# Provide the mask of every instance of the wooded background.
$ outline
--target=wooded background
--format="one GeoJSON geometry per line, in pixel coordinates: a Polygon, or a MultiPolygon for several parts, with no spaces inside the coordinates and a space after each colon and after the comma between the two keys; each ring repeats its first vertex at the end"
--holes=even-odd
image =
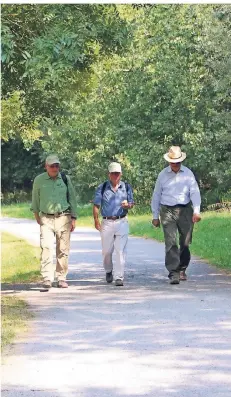
{"type": "Polygon", "coordinates": [[[119,161],[123,168],[123,179],[129,181],[134,188],[136,203],[150,203],[153,188],[158,174],[166,164],[162,156],[172,144],[180,145],[187,154],[184,164],[193,170],[199,182],[203,197],[203,208],[218,201],[231,201],[231,29],[231,5],[124,5],[74,4],[12,5],[2,5],[2,186],[3,202],[23,201],[31,190],[33,178],[42,171],[46,154],[57,153],[62,161],[62,166],[71,176],[80,202],[87,202],[92,198],[95,187],[107,178],[107,166],[111,160],[119,161]]]}

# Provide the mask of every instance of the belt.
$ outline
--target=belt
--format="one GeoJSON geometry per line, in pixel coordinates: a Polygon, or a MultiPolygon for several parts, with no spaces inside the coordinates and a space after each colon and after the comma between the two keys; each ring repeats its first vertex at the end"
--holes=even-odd
{"type": "Polygon", "coordinates": [[[42,214],[46,215],[47,216],[54,216],[55,217],[63,215],[70,215],[70,213],[65,211],[61,211],[63,212],[54,213],[54,214],[42,212],[42,214]]]}
{"type": "Polygon", "coordinates": [[[123,218],[128,214],[124,214],[126,215],[119,216],[115,216],[103,217],[103,219],[111,220],[115,220],[123,218]]]}
{"type": "Polygon", "coordinates": [[[166,207],[173,208],[183,207],[186,207],[190,205],[190,202],[186,204],[178,204],[173,206],[162,204],[160,204],[166,207]]]}

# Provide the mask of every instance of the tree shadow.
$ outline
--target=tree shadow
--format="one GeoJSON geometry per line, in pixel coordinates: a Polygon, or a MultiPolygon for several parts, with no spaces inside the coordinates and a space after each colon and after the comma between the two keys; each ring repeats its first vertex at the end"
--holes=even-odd
{"type": "Polygon", "coordinates": [[[188,272],[189,280],[176,286],[169,285],[164,265],[164,246],[151,240],[130,239],[129,244],[124,287],[120,288],[106,283],[102,263],[99,235],[94,231],[89,234],[79,229],[73,237],[71,246],[70,267],[68,278],[70,287],[66,290],[54,288],[46,294],[28,290],[23,293],[36,315],[31,324],[33,331],[15,342],[12,351],[3,367],[3,390],[8,389],[3,396],[38,396],[42,395],[57,397],[63,396],[94,397],[125,397],[129,396],[188,397],[200,396],[217,397],[231,397],[231,382],[230,373],[231,365],[230,336],[231,322],[230,293],[231,277],[194,258],[188,272]],[[17,373],[12,377],[15,360],[18,362],[17,373]]]}

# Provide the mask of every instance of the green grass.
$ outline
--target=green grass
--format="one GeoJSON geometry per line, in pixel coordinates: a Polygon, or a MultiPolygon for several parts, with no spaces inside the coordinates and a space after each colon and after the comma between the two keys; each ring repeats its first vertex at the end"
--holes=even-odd
{"type": "Polygon", "coordinates": [[[192,248],[192,253],[204,259],[217,266],[225,268],[231,270],[231,212],[223,212],[218,213],[214,212],[206,212],[202,214],[202,221],[195,225],[193,237],[192,248]]]}
{"type": "Polygon", "coordinates": [[[39,280],[40,274],[40,249],[36,247],[30,245],[23,240],[19,239],[12,235],[3,232],[2,237],[2,264],[1,279],[2,283],[20,283],[35,282],[39,280]]]}
{"type": "Polygon", "coordinates": [[[23,300],[19,299],[15,296],[3,296],[1,299],[1,333],[2,337],[1,342],[1,347],[2,351],[15,339],[16,335],[26,330],[28,326],[27,320],[32,319],[33,315],[29,310],[27,303],[23,300]]]}
{"type": "MultiPolygon", "coordinates": [[[[38,281],[40,277],[39,266],[39,248],[31,246],[24,241],[6,233],[2,233],[2,238],[2,283],[22,283],[38,281]]],[[[2,296],[1,303],[1,309],[2,341],[1,346],[3,351],[9,343],[11,343],[18,333],[26,330],[28,325],[27,320],[34,316],[29,310],[27,303],[16,296],[2,296]]]]}
{"type": "Polygon", "coordinates": [[[4,205],[3,204],[1,208],[2,216],[17,218],[34,219],[34,215],[30,210],[30,203],[17,203],[19,204],[4,205]]]}
{"type": "MultiPolygon", "coordinates": [[[[231,270],[231,212],[222,212],[218,213],[214,212],[206,212],[202,214],[202,220],[194,226],[193,241],[191,247],[191,252],[217,266],[231,270]]],[[[162,228],[156,229],[152,227],[151,222],[152,216],[151,215],[129,216],[130,233],[136,236],[140,236],[148,238],[153,238],[164,242],[164,238],[162,228]]]]}
{"type": "Polygon", "coordinates": [[[146,238],[152,238],[160,241],[164,241],[163,234],[162,230],[159,228],[154,228],[152,225],[152,216],[151,212],[148,216],[148,214],[144,215],[130,215],[129,218],[129,223],[130,233],[135,236],[138,236],[146,238]]]}
{"type": "MultiPolygon", "coordinates": [[[[231,213],[227,211],[217,213],[216,211],[202,213],[202,221],[194,226],[193,242],[191,246],[192,253],[218,266],[231,269],[231,261],[230,257],[231,245],[231,213]]],[[[130,213],[129,217],[130,231],[132,235],[148,238],[153,238],[163,242],[164,241],[162,228],[154,229],[151,224],[152,217],[151,213],[143,215],[139,213],[143,210],[135,207],[130,213]]],[[[2,214],[6,216],[18,217],[33,218],[33,214],[29,211],[29,203],[6,206],[2,206],[2,214]]],[[[77,208],[78,216],[77,226],[90,226],[94,227],[92,216],[92,205],[88,204],[77,208]]]]}

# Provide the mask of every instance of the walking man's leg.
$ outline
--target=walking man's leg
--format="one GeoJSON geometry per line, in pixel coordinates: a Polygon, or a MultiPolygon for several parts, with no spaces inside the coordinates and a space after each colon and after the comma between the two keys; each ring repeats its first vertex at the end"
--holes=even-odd
{"type": "Polygon", "coordinates": [[[174,284],[179,283],[179,276],[180,256],[179,249],[177,243],[177,216],[178,218],[177,210],[166,206],[161,206],[160,215],[164,233],[165,243],[165,265],[169,273],[170,282],[174,284]]]}
{"type": "Polygon", "coordinates": [[[66,282],[66,278],[68,271],[68,263],[70,248],[70,243],[71,215],[64,215],[59,217],[55,218],[55,222],[56,244],[56,274],[58,281],[58,287],[67,288],[68,284],[66,282]]]}
{"type": "Polygon", "coordinates": [[[178,221],[179,238],[180,248],[180,279],[185,281],[187,277],[185,272],[189,264],[191,257],[189,246],[192,240],[193,223],[192,220],[193,211],[190,205],[186,207],[182,207],[178,221]]]}
{"type": "Polygon", "coordinates": [[[114,243],[115,239],[114,230],[114,222],[110,220],[103,220],[101,226],[101,240],[102,246],[103,264],[106,274],[106,280],[109,284],[113,281],[113,277],[112,273],[113,269],[112,255],[114,250],[114,243]]]}
{"type": "Polygon", "coordinates": [[[114,272],[116,283],[117,286],[123,285],[124,273],[125,262],[126,256],[126,250],[127,246],[129,229],[128,222],[126,218],[123,218],[123,219],[116,221],[115,244],[115,253],[116,255],[114,268],[114,272]]]}
{"type": "Polygon", "coordinates": [[[43,215],[41,217],[40,236],[41,258],[41,274],[43,278],[44,283],[48,286],[53,282],[54,278],[53,254],[54,232],[54,219],[50,217],[43,215]]]}

